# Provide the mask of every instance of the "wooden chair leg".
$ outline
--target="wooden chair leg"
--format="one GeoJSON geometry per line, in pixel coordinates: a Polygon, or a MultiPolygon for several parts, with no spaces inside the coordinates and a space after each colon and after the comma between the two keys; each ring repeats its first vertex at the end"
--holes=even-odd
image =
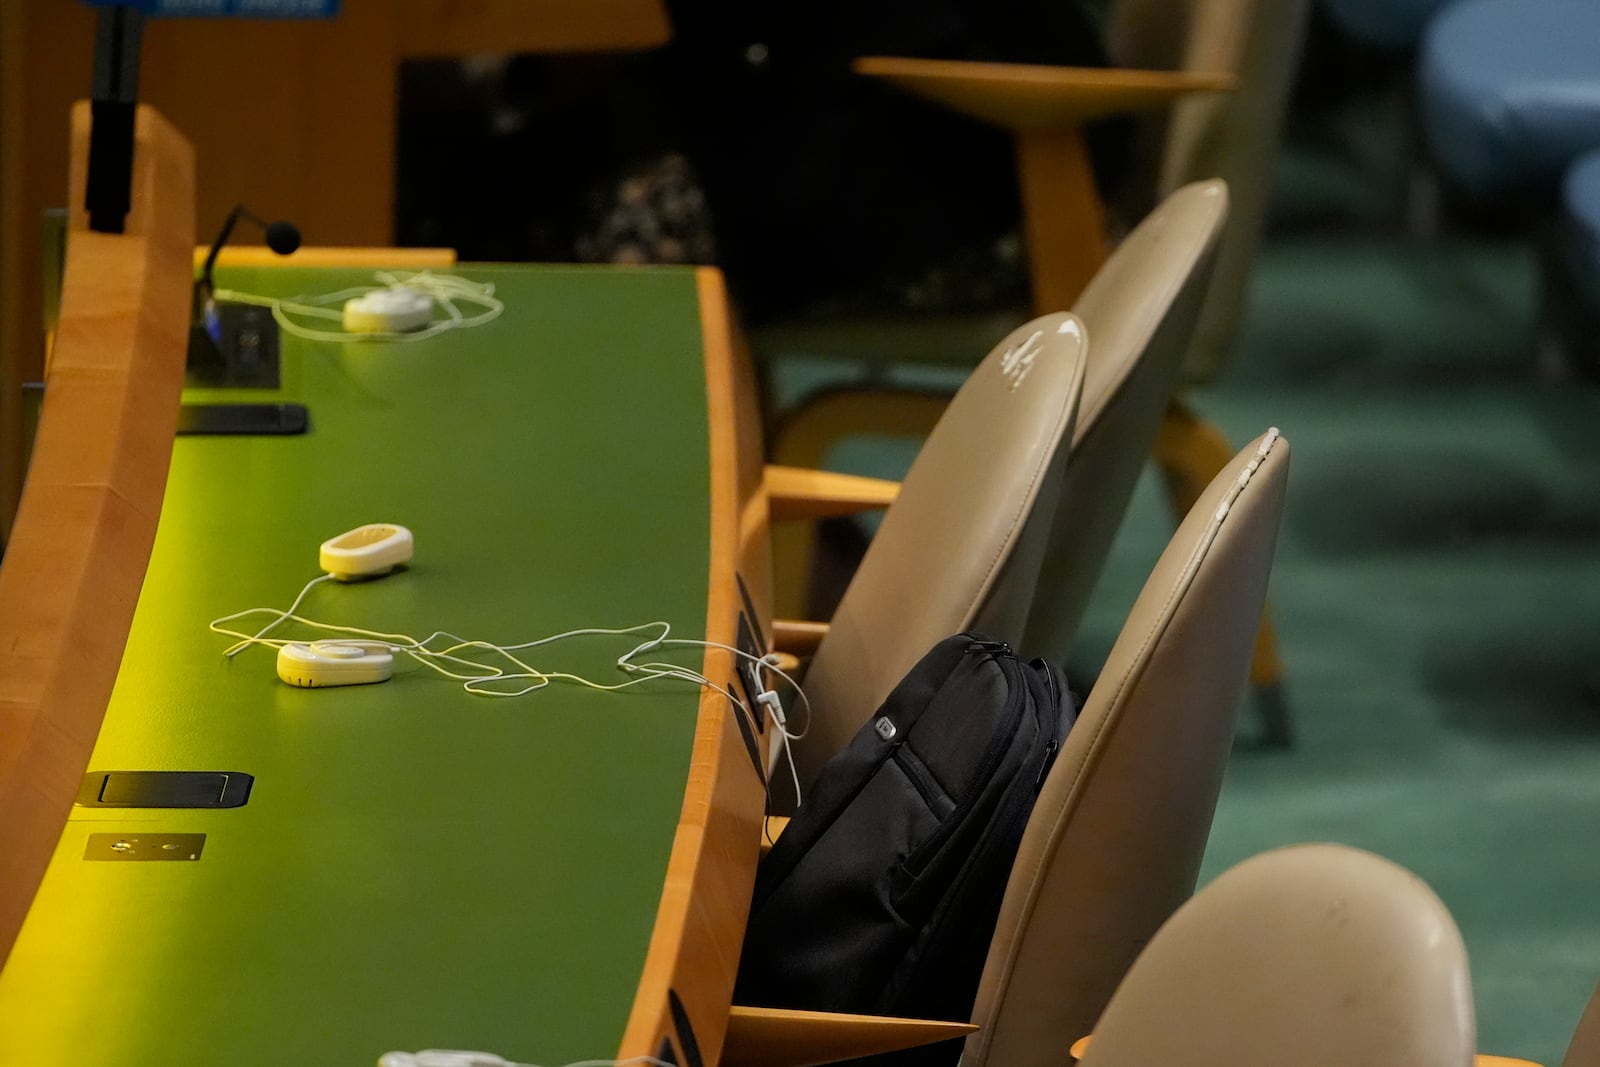
{"type": "MultiPolygon", "coordinates": [[[[923,439],[929,434],[948,404],[949,395],[909,390],[848,388],[819,394],[804,403],[784,420],[774,437],[770,453],[773,464],[818,469],[837,443],[851,436],[866,435],[923,439]]],[[[774,613],[776,617],[806,618],[810,565],[815,542],[815,523],[811,521],[774,522],[772,532],[774,571],[774,613]]]]}
{"type": "MultiPolygon", "coordinates": [[[[1195,413],[1176,398],[1168,406],[1152,452],[1166,484],[1169,505],[1180,522],[1213,478],[1226,466],[1236,452],[1219,429],[1195,413]]],[[[1259,739],[1264,748],[1287,748],[1293,744],[1292,727],[1283,688],[1283,666],[1269,607],[1264,613],[1256,639],[1250,671],[1251,689],[1261,728],[1259,739]]]]}
{"type": "Polygon", "coordinates": [[[1219,429],[1199,416],[1177,398],[1168,405],[1156,439],[1153,455],[1165,481],[1170,505],[1176,518],[1181,521],[1210,483],[1233,457],[1235,450],[1219,429]]]}

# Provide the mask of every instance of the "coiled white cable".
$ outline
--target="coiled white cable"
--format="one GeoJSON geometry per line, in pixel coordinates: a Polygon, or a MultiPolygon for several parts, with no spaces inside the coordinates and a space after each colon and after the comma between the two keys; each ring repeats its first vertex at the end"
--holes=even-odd
{"type": "Polygon", "coordinates": [[[282,331],[303,339],[322,342],[376,341],[409,342],[424,340],[452,330],[474,328],[496,319],[504,310],[504,303],[495,297],[493,283],[476,282],[458,275],[415,272],[379,271],[375,273],[376,285],[353,287],[330,293],[285,299],[224,289],[215,290],[215,300],[269,308],[282,331]],[[381,289],[409,288],[427,295],[444,315],[422,329],[404,332],[361,332],[316,328],[296,318],[342,323],[344,302],[381,289]],[[469,316],[458,307],[458,301],[479,306],[483,310],[469,316]]]}
{"type": "MultiPolygon", "coordinates": [[[[255,644],[275,649],[301,641],[264,636],[279,625],[290,622],[309,630],[338,635],[325,643],[375,647],[403,654],[440,675],[462,683],[462,689],[475,695],[506,698],[528,695],[558,682],[611,693],[656,680],[677,679],[720,693],[736,707],[744,706],[732,691],[688,666],[666,662],[636,662],[640,656],[669,646],[715,648],[783,680],[795,691],[806,716],[801,730],[792,732],[776,698],[755,711],[768,717],[779,732],[799,805],[801,791],[791,745],[805,736],[812,718],[809,701],[796,679],[777,666],[772,655],[759,656],[718,642],[670,637],[671,625],[662,619],[623,628],[581,628],[514,644],[500,644],[439,630],[423,638],[324,622],[295,613],[312,588],[331,577],[325,574],[308,581],[287,610],[255,607],[213,619],[208,630],[237,640],[223,652],[229,659],[255,644]],[[563,671],[548,671],[534,666],[516,654],[579,637],[623,637],[645,635],[644,639],[616,660],[617,668],[632,676],[611,684],[563,671]],[[229,624],[262,613],[273,618],[253,634],[229,628],[229,624]],[[507,666],[470,655],[475,652],[488,654],[487,660],[502,659],[507,666]]],[[[768,690],[764,677],[757,680],[768,690]]]]}

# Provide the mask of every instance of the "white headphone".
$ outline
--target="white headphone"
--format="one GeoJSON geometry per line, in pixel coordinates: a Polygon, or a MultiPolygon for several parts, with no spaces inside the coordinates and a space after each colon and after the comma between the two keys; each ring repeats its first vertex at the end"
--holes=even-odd
{"type": "Polygon", "coordinates": [[[492,1053],[461,1050],[428,1049],[415,1052],[392,1051],[384,1054],[378,1059],[378,1067],[521,1067],[492,1053]]]}
{"type": "Polygon", "coordinates": [[[493,283],[478,283],[454,274],[412,273],[381,271],[375,273],[376,285],[354,287],[331,293],[288,300],[224,289],[215,290],[214,299],[269,308],[282,331],[306,340],[337,342],[364,341],[419,341],[454,329],[469,329],[494,320],[504,311],[504,304],[495,297],[493,283]],[[342,325],[344,329],[320,329],[303,323],[301,318],[342,325]],[[456,304],[460,300],[483,308],[478,314],[466,315],[456,304]],[[435,307],[444,313],[442,318],[432,318],[435,307]]]}
{"type": "MultiPolygon", "coordinates": [[[[415,1052],[393,1051],[383,1054],[378,1061],[378,1067],[534,1067],[507,1060],[495,1054],[480,1051],[429,1049],[415,1052]]],[[[565,1067],[630,1067],[637,1064],[646,1067],[677,1067],[668,1061],[649,1056],[640,1056],[622,1060],[587,1060],[565,1065],[565,1067]]]]}

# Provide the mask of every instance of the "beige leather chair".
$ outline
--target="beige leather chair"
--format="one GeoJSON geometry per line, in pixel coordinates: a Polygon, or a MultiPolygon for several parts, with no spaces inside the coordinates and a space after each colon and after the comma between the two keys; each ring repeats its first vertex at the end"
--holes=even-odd
{"type": "Polygon", "coordinates": [[[1065,663],[1082,614],[1160,426],[1162,414],[1178,385],[1181,367],[1210,282],[1217,241],[1229,216],[1229,191],[1223,182],[1211,181],[1192,184],[1173,193],[1120,244],[1072,308],[1091,338],[1082,403],[1073,436],[1057,515],[1022,649],[1065,663]]]}
{"type": "Polygon", "coordinates": [[[1236,333],[1265,219],[1284,119],[1294,81],[1310,3],[1305,0],[1120,0],[1113,6],[1105,44],[1113,62],[1124,67],[1196,72],[1223,71],[1235,77],[1236,90],[1224,95],[1188,95],[1148,119],[1145,136],[1159,142],[1159,150],[1142,154],[1144,159],[1157,161],[1154,169],[1136,178],[1120,203],[1134,218],[1177,188],[1200,179],[1218,178],[1228,182],[1234,203],[1221,241],[1214,280],[1186,362],[1186,377],[1192,381],[1211,380],[1220,370],[1236,333]]]}
{"type": "Polygon", "coordinates": [[[1562,1067],[1600,1067],[1600,987],[1597,987],[1577,1028],[1575,1035],[1563,1061],[1562,1067]]]}
{"type": "MultiPolygon", "coordinates": [[[[1340,845],[1301,845],[1269,852],[1234,867],[1194,897],[1154,937],[1115,992],[1080,1063],[1085,1067],[1407,1067],[1463,1067],[1474,1060],[1474,1024],[1468,965],[1460,934],[1445,907],[1425,884],[1407,871],[1379,857],[1340,845]]],[[[1038,1062],[1063,1062],[1060,1050],[1038,1062]]]]}
{"type": "MultiPolygon", "coordinates": [[[[1187,381],[1214,378],[1231,346],[1263,223],[1282,121],[1296,69],[1309,0],[1115,0],[1107,26],[1108,53],[1122,69],[1103,70],[893,58],[860,59],[856,69],[1013,132],[1016,139],[1035,314],[1071,307],[1106,258],[1119,225],[1107,217],[1092,177],[1080,132],[1083,122],[1118,111],[1141,111],[1150,116],[1144,130],[1143,171],[1117,199],[1120,218],[1139,218],[1163,196],[1193,180],[1218,177],[1228,181],[1233,202],[1210,291],[1185,358],[1187,381]]],[[[756,345],[881,360],[960,362],[970,347],[971,327],[946,319],[918,327],[916,323],[804,326],[768,331],[756,345]],[[891,328],[904,334],[890,351],[881,338],[891,328]]],[[[834,442],[875,418],[907,430],[938,408],[924,397],[878,389],[858,403],[836,394],[796,411],[779,429],[772,455],[779,464],[815,467],[834,442]]],[[[1180,516],[1234,451],[1218,430],[1176,401],[1169,410],[1156,449],[1175,515],[1180,516]]],[[[1288,744],[1290,737],[1274,631],[1264,619],[1252,668],[1267,743],[1288,744]]],[[[796,612],[804,582],[784,573],[802,571],[810,541],[777,527],[779,612],[796,612]]]]}
{"type": "Polygon", "coordinates": [[[844,746],[914,663],[940,639],[970,627],[1013,641],[1022,634],[1062,481],[1062,471],[1084,381],[1086,341],[1080,321],[1060,312],[1028,323],[1008,335],[973,372],[927,439],[833,617],[806,674],[805,687],[813,713],[807,736],[793,747],[802,784],[809,785],[823,762],[844,746]]]}
{"type": "MultiPolygon", "coordinates": [[[[1183,359],[1209,282],[1217,239],[1228,216],[1229,193],[1223,182],[1197,182],[1171,195],[1122,242],[1073,309],[1091,336],[1081,408],[1072,437],[1065,479],[1025,639],[1019,647],[1062,663],[1153,442],[1165,408],[1177,386],[1183,359]]],[[[873,430],[884,411],[870,402],[859,408],[858,433],[873,430]]],[[[800,513],[782,487],[773,483],[775,516],[800,513]]]]}
{"type": "Polygon", "coordinates": [[[962,1067],[1060,1065],[1070,1044],[1089,1032],[1141,947],[1193,891],[1230,747],[1270,568],[1290,464],[1288,442],[1272,430],[1239,454],[1213,482],[1158,561],[1041,792],[1015,861],[971,1020],[981,1028],[965,1041],[962,1067]]]}

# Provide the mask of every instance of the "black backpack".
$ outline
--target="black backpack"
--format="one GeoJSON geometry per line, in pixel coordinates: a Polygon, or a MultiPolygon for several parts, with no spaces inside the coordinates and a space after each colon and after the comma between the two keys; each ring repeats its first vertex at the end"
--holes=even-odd
{"type": "MultiPolygon", "coordinates": [[[[746,1005],[965,1021],[969,1017],[1010,870],[1037,793],[1076,711],[1070,694],[1057,672],[1039,659],[1025,664],[1005,645],[970,633],[941,640],[905,677],[847,748],[827,763],[806,800],[758,870],[734,1000],[746,1005]]],[[[909,1053],[909,1062],[954,1064],[959,1041],[909,1053]]]]}

